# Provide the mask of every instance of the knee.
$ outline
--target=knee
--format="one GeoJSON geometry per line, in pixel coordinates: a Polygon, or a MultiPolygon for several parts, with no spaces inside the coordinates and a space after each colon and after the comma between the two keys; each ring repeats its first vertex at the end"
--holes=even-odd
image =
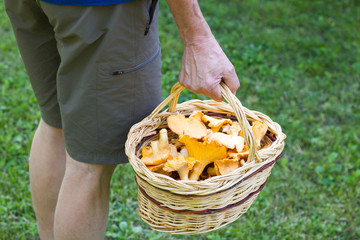
{"type": "Polygon", "coordinates": [[[57,128],[53,127],[48,124],[42,119],[41,119],[39,124],[38,127],[37,131],[44,137],[52,139],[59,139],[63,140],[63,133],[62,129],[57,128]]]}
{"type": "Polygon", "coordinates": [[[73,159],[68,155],[67,156],[65,175],[65,179],[67,177],[72,177],[76,178],[80,181],[83,181],[90,184],[90,183],[97,184],[104,184],[108,185],[109,184],[116,165],[100,165],[80,162],[73,159]]]}

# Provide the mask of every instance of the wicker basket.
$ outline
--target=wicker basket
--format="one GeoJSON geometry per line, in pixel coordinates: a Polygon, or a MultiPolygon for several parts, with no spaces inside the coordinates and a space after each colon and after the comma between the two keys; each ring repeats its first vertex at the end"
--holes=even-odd
{"type": "Polygon", "coordinates": [[[180,92],[185,88],[177,83],[173,87],[169,96],[146,118],[133,126],[130,130],[126,144],[126,153],[135,172],[138,191],[139,214],[143,220],[151,226],[153,230],[175,234],[182,234],[187,235],[212,231],[232,222],[239,218],[251,205],[265,184],[275,162],[281,156],[284,146],[286,135],[282,133],[281,127],[264,114],[255,111],[251,111],[242,106],[240,102],[223,83],[221,84],[223,97],[229,104],[222,102],[216,102],[212,100],[191,100],[181,104],[177,104],[180,92]],[[167,126],[165,122],[168,116],[179,113],[189,116],[194,110],[201,111],[209,115],[214,115],[220,117],[236,118],[243,130],[245,142],[249,150],[247,163],[230,174],[212,177],[203,181],[179,181],[167,176],[149,171],[140,159],[142,147],[149,144],[151,140],[158,139],[158,130],[167,126]],[[248,120],[258,120],[267,124],[270,128],[265,140],[272,142],[270,147],[257,151],[254,137],[248,120]],[[168,103],[170,107],[164,111],[160,112],[168,103]]]}

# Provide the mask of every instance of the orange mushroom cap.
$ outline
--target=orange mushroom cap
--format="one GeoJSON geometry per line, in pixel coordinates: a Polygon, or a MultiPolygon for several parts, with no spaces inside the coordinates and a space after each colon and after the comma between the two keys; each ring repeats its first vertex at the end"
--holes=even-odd
{"type": "Polygon", "coordinates": [[[243,151],[241,152],[240,153],[234,150],[229,150],[228,153],[227,158],[239,160],[242,159],[247,159],[249,154],[249,152],[245,144],[243,151]]]}
{"type": "Polygon", "coordinates": [[[193,164],[194,166],[196,160],[193,158],[185,158],[181,155],[179,155],[179,156],[171,160],[168,160],[163,168],[163,170],[168,172],[177,171],[179,175],[181,180],[188,180],[188,178],[189,170],[193,169],[193,164]]]}
{"type": "Polygon", "coordinates": [[[152,165],[146,167],[150,170],[150,171],[155,172],[161,171],[165,164],[166,163],[162,163],[157,165],[152,165]]]}
{"type": "Polygon", "coordinates": [[[242,131],[239,123],[234,121],[229,130],[227,133],[230,135],[239,136],[239,133],[242,131]]]}
{"type": "Polygon", "coordinates": [[[189,119],[196,119],[200,121],[202,121],[202,117],[205,115],[200,111],[193,111],[191,115],[190,114],[189,119]]]}
{"type": "MultiPolygon", "coordinates": [[[[165,129],[161,129],[160,131],[160,135],[159,140],[153,141],[150,143],[151,147],[143,147],[142,150],[142,156],[141,160],[143,161],[145,165],[157,165],[162,163],[166,161],[170,155],[171,151],[172,152],[168,142],[167,130],[165,129]]],[[[175,150],[176,152],[176,148],[175,146],[175,150]]]]}
{"type": "Polygon", "coordinates": [[[193,169],[190,174],[189,179],[192,180],[197,180],[206,166],[216,160],[225,158],[227,154],[227,150],[225,146],[220,146],[214,142],[201,142],[187,135],[185,135],[181,137],[180,136],[179,141],[184,143],[189,154],[189,156],[194,158],[199,161],[194,165],[193,169]]]}
{"type": "Polygon", "coordinates": [[[174,132],[181,136],[184,135],[188,135],[193,138],[200,139],[206,135],[206,126],[200,121],[196,118],[185,118],[185,116],[181,114],[177,114],[179,115],[172,115],[167,118],[167,123],[170,129],[174,132]]]}
{"type": "Polygon", "coordinates": [[[228,174],[232,172],[238,168],[240,167],[239,160],[229,159],[224,159],[220,160],[216,160],[214,163],[215,168],[218,175],[224,175],[228,174]]]}
{"type": "Polygon", "coordinates": [[[147,165],[157,165],[162,163],[166,161],[170,155],[170,149],[167,148],[163,149],[159,149],[159,141],[154,141],[152,142],[151,143],[151,151],[146,147],[145,147],[142,149],[143,155],[141,159],[144,164],[147,165]],[[151,154],[148,153],[152,152],[151,153],[151,154]]]}
{"type": "Polygon", "coordinates": [[[240,136],[229,135],[219,132],[215,132],[210,134],[205,137],[205,140],[207,140],[210,142],[215,142],[220,145],[223,146],[225,146],[230,149],[235,149],[236,147],[237,152],[241,152],[243,150],[244,146],[244,138],[240,136]]]}
{"type": "Polygon", "coordinates": [[[158,165],[148,165],[147,167],[151,172],[155,172],[161,174],[169,176],[171,176],[171,172],[164,171],[163,168],[165,164],[165,163],[165,162],[158,165]]]}
{"type": "Polygon", "coordinates": [[[211,129],[214,132],[218,132],[222,126],[228,124],[232,124],[232,121],[229,119],[217,119],[213,117],[205,115],[202,116],[202,121],[206,123],[208,123],[208,125],[211,129]]]}
{"type": "Polygon", "coordinates": [[[253,131],[257,146],[258,149],[262,148],[261,147],[261,141],[265,135],[268,129],[268,127],[265,123],[258,121],[254,121],[252,127],[252,131],[253,131]]]}

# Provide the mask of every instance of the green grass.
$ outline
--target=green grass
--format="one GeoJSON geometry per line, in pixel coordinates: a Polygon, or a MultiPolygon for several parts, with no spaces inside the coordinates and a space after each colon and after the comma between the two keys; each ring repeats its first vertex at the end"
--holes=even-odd
{"type": "MultiPolygon", "coordinates": [[[[221,1],[209,0],[200,2],[204,14],[219,42],[235,66],[241,82],[237,95],[245,106],[264,113],[280,124],[288,137],[283,157],[273,168],[269,181],[247,213],[233,223],[219,230],[210,233],[193,236],[173,236],[152,231],[137,215],[137,189],[130,164],[118,166],[112,181],[111,206],[107,239],[312,239],[360,239],[360,142],[360,33],[359,29],[360,15],[359,1],[354,0],[332,1],[328,0],[304,1],[297,0],[285,1],[276,0],[262,1],[221,1]]],[[[32,137],[40,116],[34,95],[28,82],[3,5],[0,5],[0,204],[0,239],[37,239],[36,224],[30,198],[27,169],[28,165],[27,159],[32,137]]],[[[163,61],[163,96],[167,95],[172,85],[176,82],[181,63],[182,45],[176,26],[164,1],[161,1],[160,31],[163,61]]],[[[180,101],[203,97],[184,90],[180,101]]]]}

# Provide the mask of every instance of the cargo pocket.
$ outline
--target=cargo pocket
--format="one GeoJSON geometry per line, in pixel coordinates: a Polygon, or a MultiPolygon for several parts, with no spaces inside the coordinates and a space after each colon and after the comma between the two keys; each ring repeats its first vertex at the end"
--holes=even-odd
{"type": "Polygon", "coordinates": [[[159,56],[161,50],[160,45],[159,47],[153,55],[147,59],[136,65],[132,67],[127,68],[119,69],[113,72],[112,71],[112,75],[120,75],[130,73],[136,71],[140,69],[151,62],[157,57],[159,56]]]}
{"type": "Polygon", "coordinates": [[[119,66],[118,63],[98,63],[97,94],[97,134],[99,145],[100,143],[104,152],[114,152],[119,150],[124,145],[130,127],[151,112],[152,108],[156,106],[161,99],[161,73],[160,46],[150,57],[132,66],[126,67],[119,66]]]}
{"type": "Polygon", "coordinates": [[[145,30],[144,35],[147,35],[150,29],[151,24],[152,24],[156,8],[158,4],[158,0],[151,0],[150,8],[149,8],[148,12],[149,20],[147,25],[146,26],[145,30]]]}

